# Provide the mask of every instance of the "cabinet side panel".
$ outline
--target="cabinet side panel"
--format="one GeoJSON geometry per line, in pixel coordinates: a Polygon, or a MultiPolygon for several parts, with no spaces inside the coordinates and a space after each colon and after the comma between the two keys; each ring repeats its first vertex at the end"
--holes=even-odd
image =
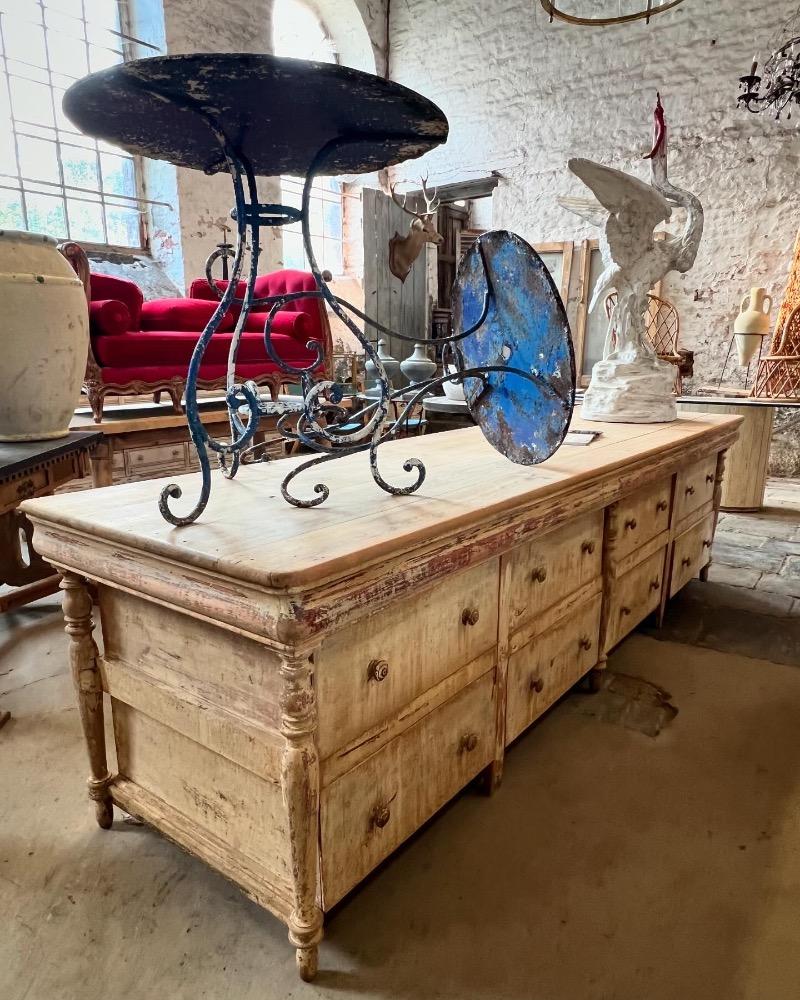
{"type": "Polygon", "coordinates": [[[277,655],[255,640],[113,588],[101,587],[99,593],[105,660],[122,660],[135,669],[141,669],[152,679],[200,696],[206,700],[277,731],[279,724],[279,663],[277,655]]]}
{"type": "Polygon", "coordinates": [[[276,883],[286,887],[287,897],[291,883],[286,812],[279,780],[259,776],[180,734],[116,699],[112,699],[119,774],[160,801],[161,809],[170,815],[173,828],[184,829],[186,837],[171,832],[170,837],[190,849],[197,827],[271,873],[276,883]]]}

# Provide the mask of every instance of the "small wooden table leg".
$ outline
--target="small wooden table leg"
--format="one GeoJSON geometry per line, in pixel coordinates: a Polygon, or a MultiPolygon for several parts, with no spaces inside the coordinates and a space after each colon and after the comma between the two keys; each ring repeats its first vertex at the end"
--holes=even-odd
{"type": "Polygon", "coordinates": [[[90,457],[92,485],[96,488],[113,485],[113,448],[110,440],[104,439],[102,443],[98,446],[90,457]]]}
{"type": "Polygon", "coordinates": [[[89,758],[90,774],[87,784],[90,799],[94,801],[97,822],[102,829],[110,829],[113,819],[113,808],[109,788],[112,778],[108,770],[105,741],[103,697],[101,678],[97,661],[98,651],[93,638],[92,599],[85,580],[74,573],[63,571],[60,587],[64,593],[63,608],[65,628],[70,640],[70,661],[73,680],[78,700],[78,706],[89,758]]]}

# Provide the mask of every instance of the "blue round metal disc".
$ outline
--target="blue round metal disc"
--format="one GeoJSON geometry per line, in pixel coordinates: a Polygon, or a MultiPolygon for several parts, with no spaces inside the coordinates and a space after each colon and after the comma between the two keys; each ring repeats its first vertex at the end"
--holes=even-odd
{"type": "Polygon", "coordinates": [[[563,442],[573,410],[575,394],[575,362],[570,329],[564,305],[545,264],[529,244],[507,230],[484,233],[461,259],[453,292],[453,323],[456,336],[475,327],[474,331],[456,343],[464,370],[495,367],[501,369],[464,380],[465,397],[472,415],[490,444],[513,462],[525,465],[538,464],[552,455],[563,442]]]}

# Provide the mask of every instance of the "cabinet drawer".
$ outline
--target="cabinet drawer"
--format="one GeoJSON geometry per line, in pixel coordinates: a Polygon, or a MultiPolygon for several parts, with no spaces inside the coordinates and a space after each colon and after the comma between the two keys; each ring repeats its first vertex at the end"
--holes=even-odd
{"type": "Polygon", "coordinates": [[[555,701],[597,663],[602,595],[598,594],[588,605],[564,619],[517,651],[513,651],[508,663],[508,683],[506,733],[506,742],[510,743],[555,701]]]}
{"type": "Polygon", "coordinates": [[[494,671],[490,671],[366,760],[321,791],[321,854],[323,905],[327,911],[485,767],[493,759],[495,736],[495,698],[494,671]]]}
{"type": "Polygon", "coordinates": [[[670,598],[685,586],[709,561],[714,532],[714,514],[712,513],[676,538],[673,549],[670,585],[670,598]]]}
{"type": "Polygon", "coordinates": [[[675,504],[675,524],[679,523],[694,511],[699,509],[705,504],[713,499],[715,484],[717,461],[716,453],[693,464],[678,474],[676,487],[675,504]]]}
{"type": "Polygon", "coordinates": [[[611,554],[613,561],[617,563],[669,528],[672,482],[672,477],[648,486],[621,500],[616,508],[617,535],[611,554]]]}
{"type": "Polygon", "coordinates": [[[187,444],[179,442],[175,444],[136,449],[131,449],[125,452],[126,477],[144,477],[148,475],[167,474],[174,471],[184,471],[188,465],[187,444]]]}
{"type": "Polygon", "coordinates": [[[634,627],[659,606],[664,583],[663,576],[666,549],[662,548],[613,583],[610,594],[606,642],[606,651],[614,646],[631,631],[634,627]]]}
{"type": "Polygon", "coordinates": [[[450,674],[496,645],[497,633],[499,571],[497,559],[461,573],[439,585],[366,618],[325,639],[316,657],[315,678],[318,708],[318,745],[322,759],[395,713],[450,674]]]}
{"type": "Polygon", "coordinates": [[[506,581],[511,631],[515,629],[534,616],[557,603],[571,593],[600,575],[602,563],[603,527],[604,512],[599,510],[579,518],[548,534],[513,551],[508,558],[506,581]]]}

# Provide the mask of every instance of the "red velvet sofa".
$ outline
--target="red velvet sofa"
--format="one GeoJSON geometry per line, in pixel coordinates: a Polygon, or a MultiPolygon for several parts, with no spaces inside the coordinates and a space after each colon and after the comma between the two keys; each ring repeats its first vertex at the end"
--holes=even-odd
{"type": "MultiPolygon", "coordinates": [[[[129,280],[88,272],[88,262],[81,267],[74,250],[63,251],[84,281],[90,310],[90,348],[84,386],[96,423],[101,421],[105,395],[153,394],[156,399],[166,390],[179,413],[190,359],[200,334],[216,308],[216,298],[204,278],[192,282],[188,298],[162,299],[144,302],[140,289],[129,280]]],[[[305,345],[314,339],[322,344],[325,360],[315,377],[329,377],[332,369],[331,331],[324,306],[318,298],[293,300],[276,314],[273,324],[272,342],[281,358],[297,368],[309,365],[316,354],[305,345]]],[[[282,373],[266,352],[263,335],[267,312],[249,314],[239,345],[236,368],[238,381],[251,380],[269,389],[274,399],[282,384],[300,380],[282,373]]],[[[225,389],[228,352],[240,307],[233,305],[206,349],[198,383],[200,389],[225,389]]],[[[316,289],[313,274],[286,269],[257,277],[255,292],[258,297],[316,289]]],[[[236,296],[242,298],[245,289],[242,283],[236,296]]],[[[218,286],[223,290],[228,282],[219,281],[218,286]]]]}

